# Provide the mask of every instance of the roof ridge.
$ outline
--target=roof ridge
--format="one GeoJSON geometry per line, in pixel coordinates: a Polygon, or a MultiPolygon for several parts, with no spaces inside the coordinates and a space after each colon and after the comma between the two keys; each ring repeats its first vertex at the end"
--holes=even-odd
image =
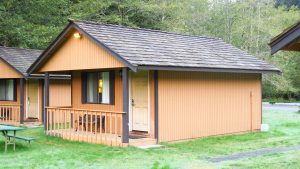
{"type": "Polygon", "coordinates": [[[69,21],[74,23],[75,22],[80,22],[88,24],[102,25],[107,26],[111,26],[116,27],[129,29],[140,30],[154,32],[158,32],[168,34],[170,34],[182,36],[186,36],[198,38],[210,39],[217,40],[222,40],[221,38],[217,38],[205,36],[195,35],[186,34],[182,34],[174,32],[167,31],[155,29],[146,28],[134,27],[127,26],[114,24],[103,23],[94,21],[81,20],[77,20],[69,19],[69,21]]]}
{"type": "Polygon", "coordinates": [[[44,50],[38,49],[27,48],[15,47],[10,47],[4,46],[0,46],[0,48],[14,49],[27,50],[31,50],[40,51],[40,52],[44,50]]]}

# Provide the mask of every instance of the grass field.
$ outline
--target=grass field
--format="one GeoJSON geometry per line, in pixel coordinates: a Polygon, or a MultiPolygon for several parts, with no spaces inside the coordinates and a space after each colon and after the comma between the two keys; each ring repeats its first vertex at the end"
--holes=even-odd
{"type": "Polygon", "coordinates": [[[4,150],[4,145],[2,137],[0,137],[0,168],[65,168],[109,168],[132,169],[149,168],[153,169],[184,168],[192,169],[205,168],[292,168],[300,168],[300,150],[255,157],[253,158],[217,163],[208,162],[206,159],[239,152],[255,150],[263,148],[287,146],[300,144],[300,113],[296,112],[263,111],[264,123],[270,124],[270,131],[265,133],[260,132],[237,135],[213,137],[198,139],[193,141],[169,144],[164,144],[165,148],[146,150],[142,150],[132,147],[124,148],[120,148],[66,141],[59,138],[44,136],[42,128],[25,130],[17,134],[35,137],[37,140],[29,147],[27,143],[20,141],[17,142],[17,148],[16,152],[12,152],[12,146],[5,155],[4,150]]]}

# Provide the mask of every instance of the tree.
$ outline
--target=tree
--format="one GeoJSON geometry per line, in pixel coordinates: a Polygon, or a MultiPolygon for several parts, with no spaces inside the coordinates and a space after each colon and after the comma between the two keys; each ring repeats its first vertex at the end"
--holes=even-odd
{"type": "Polygon", "coordinates": [[[298,0],[275,0],[276,4],[276,6],[282,6],[283,5],[288,7],[297,6],[299,9],[300,5],[300,1],[298,0]]]}

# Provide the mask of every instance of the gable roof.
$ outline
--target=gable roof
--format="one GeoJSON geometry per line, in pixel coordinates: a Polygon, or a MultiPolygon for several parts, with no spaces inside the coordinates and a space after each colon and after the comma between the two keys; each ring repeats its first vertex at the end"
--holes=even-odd
{"type": "Polygon", "coordinates": [[[49,56],[46,55],[59,46],[59,42],[62,36],[72,27],[88,37],[99,45],[103,47],[133,70],[142,69],[165,70],[180,70],[203,71],[209,71],[242,72],[275,72],[280,73],[279,69],[263,61],[256,58],[237,48],[230,45],[219,39],[197,36],[185,35],[155,30],[136,28],[131,28],[117,25],[103,24],[94,22],[82,21],[71,21],[65,29],[55,41],[45,51],[34,65],[28,70],[31,72],[43,63],[49,56]]]}
{"type": "Polygon", "coordinates": [[[12,67],[17,71],[23,75],[23,76],[27,76],[26,70],[27,72],[27,70],[31,65],[38,57],[42,52],[41,50],[30,49],[26,49],[10,47],[6,47],[0,46],[0,58],[10,65],[12,67]]]}
{"type": "Polygon", "coordinates": [[[285,30],[275,37],[271,39],[269,45],[271,48],[271,54],[274,54],[280,50],[284,50],[299,51],[300,49],[300,48],[291,46],[289,45],[293,45],[293,41],[294,43],[300,36],[300,21],[299,21],[287,28],[285,30]]]}

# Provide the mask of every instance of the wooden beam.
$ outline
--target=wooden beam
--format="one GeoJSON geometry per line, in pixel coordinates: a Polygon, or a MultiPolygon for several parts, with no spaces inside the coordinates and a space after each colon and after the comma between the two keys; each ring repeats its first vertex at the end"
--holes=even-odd
{"type": "MultiPolygon", "coordinates": [[[[49,73],[45,73],[44,82],[44,105],[43,109],[44,117],[43,115],[44,119],[44,125],[46,125],[47,125],[47,112],[45,108],[49,106],[49,73]]],[[[46,131],[47,127],[45,126],[44,128],[46,131]]]]}
{"type": "Polygon", "coordinates": [[[20,123],[23,124],[24,124],[24,98],[25,100],[24,95],[24,80],[22,77],[20,80],[20,123]]]}
{"type": "Polygon", "coordinates": [[[158,116],[158,72],[156,69],[154,72],[154,82],[155,98],[155,138],[158,139],[158,126],[159,128],[158,119],[159,121],[158,116]]]}
{"type": "Polygon", "coordinates": [[[123,126],[122,139],[122,143],[129,143],[129,116],[129,93],[128,76],[128,68],[122,68],[122,77],[123,95],[123,112],[126,112],[123,115],[123,126]]]}

